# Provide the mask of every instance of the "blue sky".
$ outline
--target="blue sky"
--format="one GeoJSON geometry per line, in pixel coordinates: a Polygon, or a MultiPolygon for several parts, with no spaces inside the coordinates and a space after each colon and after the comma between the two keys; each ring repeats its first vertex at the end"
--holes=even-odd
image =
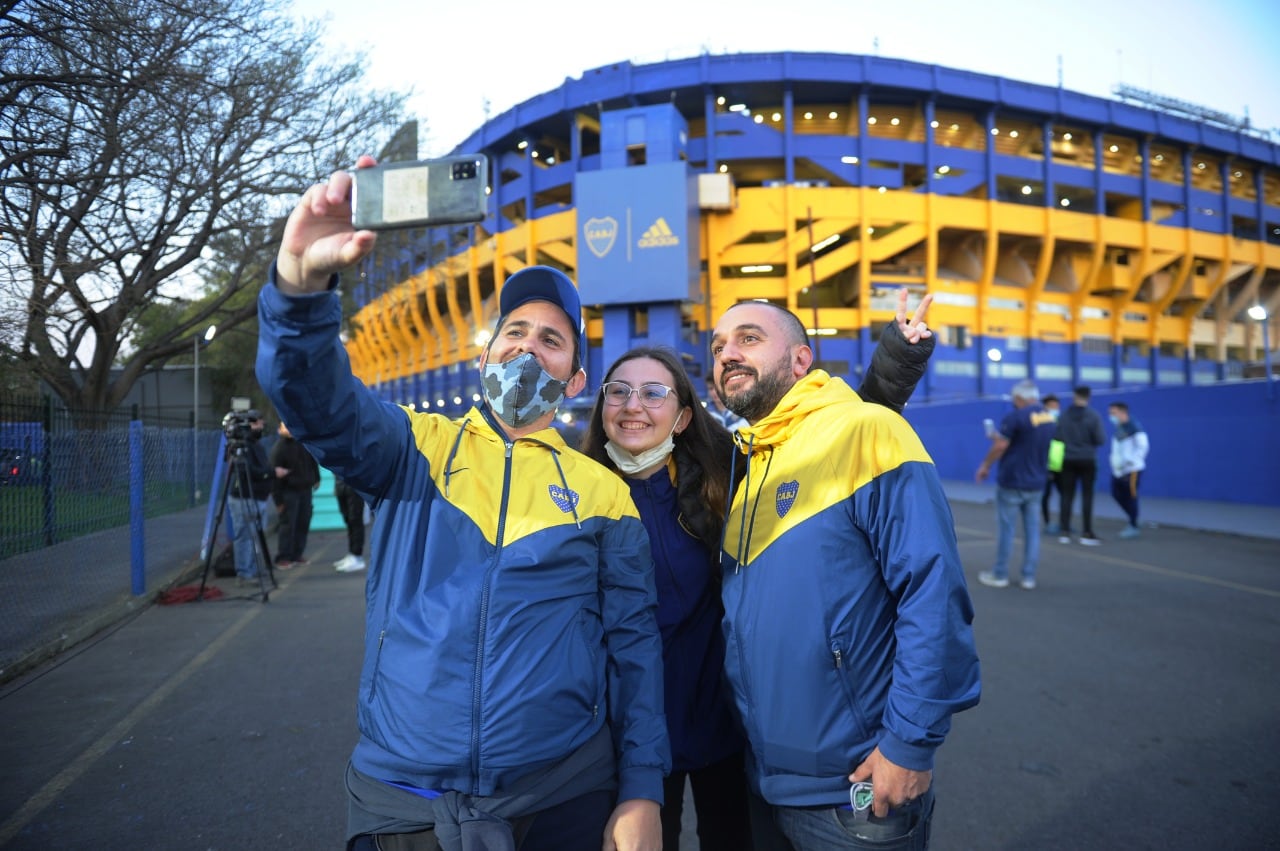
{"type": "Polygon", "coordinates": [[[385,0],[292,0],[296,16],[325,22],[333,49],[368,53],[368,83],[379,89],[414,90],[409,112],[424,123],[421,156],[442,155],[475,130],[489,113],[492,117],[589,69],[624,60],[645,63],[695,55],[786,50],[876,54],[991,74],[1056,86],[1060,67],[1065,88],[1105,97],[1121,82],[1250,120],[1255,127],[1274,130],[1272,140],[1280,143],[1280,5],[1274,0],[1224,0],[1214,3],[1185,0],[1077,0],[1072,4],[1025,0],[983,0],[966,5],[936,0],[903,0],[893,3],[852,0],[810,0],[794,4],[769,0],[739,0],[735,3],[653,0],[623,4],[569,0],[547,3],[494,0],[483,4],[385,0]]]}

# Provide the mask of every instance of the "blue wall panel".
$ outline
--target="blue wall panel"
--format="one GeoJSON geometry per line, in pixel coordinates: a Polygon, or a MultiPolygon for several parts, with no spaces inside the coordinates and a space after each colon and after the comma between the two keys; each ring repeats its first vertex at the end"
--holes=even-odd
{"type": "MultiPolygon", "coordinates": [[[[1169,387],[1136,391],[1094,388],[1091,406],[1105,418],[1108,403],[1123,399],[1130,407],[1131,416],[1145,428],[1152,446],[1142,490],[1146,496],[1280,506],[1280,392],[1269,396],[1262,380],[1206,386],[1169,387]]],[[[913,400],[904,413],[920,436],[944,479],[970,481],[990,443],[983,435],[982,420],[988,417],[998,420],[1013,407],[1003,399],[926,403],[913,400]]],[[[1099,492],[1109,493],[1108,446],[1099,451],[1099,492]]]]}
{"type": "Polygon", "coordinates": [[[696,177],[685,163],[677,162],[636,168],[609,169],[576,175],[574,195],[577,202],[578,236],[578,285],[586,304],[613,305],[694,299],[698,298],[698,217],[696,177]]]}

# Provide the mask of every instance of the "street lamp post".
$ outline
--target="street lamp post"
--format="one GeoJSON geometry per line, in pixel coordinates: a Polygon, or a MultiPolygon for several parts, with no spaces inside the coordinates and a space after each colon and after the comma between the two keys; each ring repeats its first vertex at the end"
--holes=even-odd
{"type": "Polygon", "coordinates": [[[1262,339],[1264,362],[1264,376],[1267,388],[1268,398],[1274,398],[1274,386],[1272,380],[1272,365],[1269,340],[1269,318],[1266,308],[1258,303],[1248,309],[1249,317],[1260,322],[1262,331],[1262,339]]]}
{"type": "Polygon", "coordinates": [[[193,354],[194,358],[193,377],[193,436],[192,440],[193,450],[193,485],[194,499],[197,503],[201,496],[199,477],[199,447],[198,442],[199,420],[199,352],[201,345],[208,345],[216,333],[216,325],[210,325],[202,336],[193,337],[193,354]]]}

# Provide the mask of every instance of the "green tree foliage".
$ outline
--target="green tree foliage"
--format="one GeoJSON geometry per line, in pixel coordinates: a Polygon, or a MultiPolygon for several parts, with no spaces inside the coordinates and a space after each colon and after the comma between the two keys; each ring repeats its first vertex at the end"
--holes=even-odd
{"type": "Polygon", "coordinates": [[[254,316],[254,298],[274,254],[284,218],[302,190],[390,138],[400,122],[404,96],[362,88],[362,56],[326,56],[317,25],[298,25],[278,0],[30,0],[0,5],[0,313],[16,318],[0,326],[0,360],[29,370],[75,410],[112,411],[143,372],[192,353],[193,342],[211,323],[228,330],[254,316]]]}

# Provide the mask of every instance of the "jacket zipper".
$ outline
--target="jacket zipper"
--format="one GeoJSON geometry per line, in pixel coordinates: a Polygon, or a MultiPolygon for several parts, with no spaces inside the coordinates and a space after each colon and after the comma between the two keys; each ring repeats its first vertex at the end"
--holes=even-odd
{"type": "Polygon", "coordinates": [[[472,761],[473,795],[480,795],[480,739],[481,687],[483,679],[484,648],[490,592],[490,580],[494,569],[499,563],[504,542],[505,522],[507,512],[510,488],[513,448],[513,442],[505,440],[505,453],[503,485],[493,559],[486,572],[483,582],[475,656],[475,671],[473,685],[472,731],[472,761]]]}

